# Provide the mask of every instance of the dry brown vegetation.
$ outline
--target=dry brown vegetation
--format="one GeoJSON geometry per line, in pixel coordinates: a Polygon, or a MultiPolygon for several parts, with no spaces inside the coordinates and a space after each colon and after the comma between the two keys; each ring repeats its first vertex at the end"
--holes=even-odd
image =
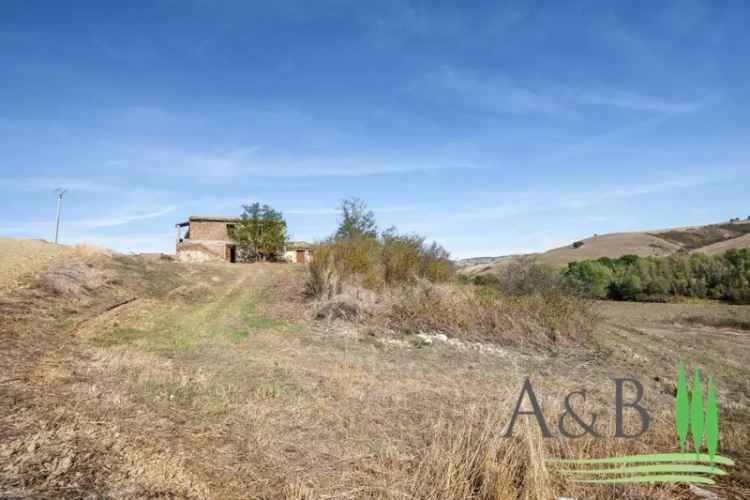
{"type": "Polygon", "coordinates": [[[744,221],[729,223],[715,224],[662,231],[654,234],[661,238],[675,243],[687,250],[694,250],[724,242],[737,238],[750,233],[750,224],[744,221]]]}
{"type": "Polygon", "coordinates": [[[18,287],[0,296],[0,364],[0,495],[39,498],[210,498],[547,499],[556,497],[653,499],[695,498],[685,486],[581,486],[544,463],[545,456],[593,456],[673,450],[675,441],[671,416],[676,362],[683,358],[716,376],[722,413],[722,454],[734,457],[739,463],[713,490],[729,500],[750,495],[748,424],[750,397],[746,359],[750,351],[746,330],[695,323],[693,316],[750,320],[750,307],[716,305],[597,303],[592,307],[600,319],[587,336],[558,342],[554,350],[538,348],[552,331],[568,331],[566,315],[544,320],[545,298],[538,296],[525,305],[509,304],[511,299],[476,295],[472,288],[435,284],[402,296],[400,308],[362,289],[352,292],[399,326],[386,334],[372,320],[312,319],[316,306],[304,297],[305,269],[290,265],[185,265],[162,259],[76,254],[36,275],[27,275],[18,287]],[[561,413],[562,394],[581,387],[590,392],[586,408],[611,410],[612,376],[636,376],[645,384],[647,405],[658,415],[652,429],[639,441],[542,439],[526,419],[511,440],[500,437],[525,377],[532,379],[550,423],[561,413]],[[403,330],[446,331],[455,337],[500,346],[492,351],[469,349],[445,342],[415,346],[403,330]],[[507,323],[525,321],[534,326],[529,332],[507,323]],[[390,318],[422,308],[430,313],[390,318]]]}
{"type": "Polygon", "coordinates": [[[486,341],[505,346],[531,346],[541,349],[551,349],[560,344],[582,344],[588,339],[593,327],[594,319],[584,301],[560,294],[533,294],[525,296],[508,296],[469,285],[423,285],[398,291],[392,299],[385,316],[386,325],[399,332],[419,332],[440,333],[465,339],[486,341]]]}
{"type": "Polygon", "coordinates": [[[18,285],[18,280],[25,274],[45,269],[51,264],[62,257],[76,253],[76,248],[57,245],[41,240],[22,240],[0,237],[0,275],[0,291],[6,291],[18,285]]]}

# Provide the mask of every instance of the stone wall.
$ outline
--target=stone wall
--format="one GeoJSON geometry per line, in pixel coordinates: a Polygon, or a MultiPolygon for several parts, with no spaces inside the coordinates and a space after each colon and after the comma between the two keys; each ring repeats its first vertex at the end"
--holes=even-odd
{"type": "Polygon", "coordinates": [[[193,262],[225,260],[226,242],[222,241],[194,241],[190,240],[184,240],[177,245],[176,250],[176,260],[193,262]]]}
{"type": "Polygon", "coordinates": [[[207,241],[230,241],[229,235],[227,229],[227,222],[207,221],[190,221],[190,240],[207,241]]]}

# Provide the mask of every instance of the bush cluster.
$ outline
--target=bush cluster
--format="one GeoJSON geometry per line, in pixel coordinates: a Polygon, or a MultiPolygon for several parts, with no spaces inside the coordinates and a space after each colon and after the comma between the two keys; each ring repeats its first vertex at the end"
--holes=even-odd
{"type": "Polygon", "coordinates": [[[559,271],[553,267],[536,262],[533,258],[523,258],[508,263],[499,269],[498,273],[490,274],[482,274],[470,279],[474,284],[500,290],[507,295],[517,296],[537,293],[545,295],[563,291],[565,287],[565,283],[559,271]]]}
{"type": "Polygon", "coordinates": [[[369,232],[357,231],[344,233],[340,231],[326,240],[313,246],[313,259],[309,267],[308,292],[315,297],[331,297],[341,292],[344,285],[349,284],[372,289],[380,289],[384,286],[413,284],[422,278],[431,282],[442,282],[451,279],[455,274],[454,266],[447,251],[437,243],[427,244],[424,237],[411,234],[399,234],[393,227],[378,235],[369,232]]]}
{"type": "Polygon", "coordinates": [[[563,278],[566,285],[580,294],[590,298],[639,301],[665,301],[680,297],[720,300],[741,304],[750,304],[750,249],[732,249],[721,255],[711,256],[699,253],[688,254],[680,253],[666,257],[642,257],[627,255],[617,259],[603,258],[570,263],[563,273],[563,278]]]}

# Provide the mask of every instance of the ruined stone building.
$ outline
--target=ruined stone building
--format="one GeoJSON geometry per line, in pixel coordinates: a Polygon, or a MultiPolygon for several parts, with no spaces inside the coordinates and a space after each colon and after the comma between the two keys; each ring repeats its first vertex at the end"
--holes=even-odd
{"type": "MultiPolygon", "coordinates": [[[[176,255],[179,260],[196,262],[215,261],[238,262],[236,242],[232,240],[231,233],[232,229],[241,219],[237,217],[189,216],[188,221],[176,223],[176,255]]],[[[311,256],[309,243],[298,241],[289,241],[282,257],[289,262],[302,264],[309,263],[311,256]]]]}

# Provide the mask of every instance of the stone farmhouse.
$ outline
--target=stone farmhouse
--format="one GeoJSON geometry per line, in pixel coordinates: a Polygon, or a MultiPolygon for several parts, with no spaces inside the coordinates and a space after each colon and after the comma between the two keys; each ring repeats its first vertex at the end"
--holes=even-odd
{"type": "MultiPolygon", "coordinates": [[[[232,228],[242,219],[238,217],[197,216],[190,216],[187,221],[176,224],[176,256],[178,260],[195,262],[216,261],[224,261],[233,263],[238,261],[236,242],[230,236],[232,228]]],[[[301,241],[288,241],[282,258],[290,263],[305,264],[311,260],[311,245],[301,241]]]]}

